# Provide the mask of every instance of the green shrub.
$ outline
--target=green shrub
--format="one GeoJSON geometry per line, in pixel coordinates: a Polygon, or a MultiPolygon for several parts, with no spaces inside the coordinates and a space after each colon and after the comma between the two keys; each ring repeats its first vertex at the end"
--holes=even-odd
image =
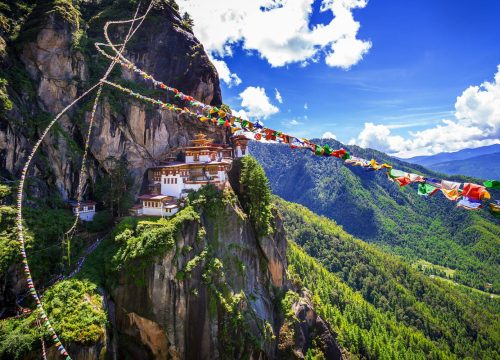
{"type": "MultiPolygon", "coordinates": [[[[104,336],[106,324],[106,315],[102,306],[102,298],[97,292],[97,286],[86,280],[70,279],[60,282],[46,291],[43,298],[45,310],[56,332],[65,343],[72,342],[83,344],[94,343],[104,336]]],[[[12,318],[0,321],[0,359],[24,359],[29,351],[33,350],[36,343],[40,341],[41,331],[43,331],[46,343],[51,343],[48,332],[36,326],[36,318],[40,315],[38,310],[23,318],[12,318]]]]}
{"type": "Polygon", "coordinates": [[[128,263],[135,259],[149,259],[153,256],[162,255],[173,249],[176,245],[176,238],[184,223],[186,222],[199,220],[199,216],[191,206],[187,206],[176,214],[174,217],[168,219],[160,218],[154,218],[150,220],[139,220],[132,218],[125,218],[118,226],[114,234],[115,243],[118,245],[118,249],[111,260],[115,270],[120,270],[128,263]]]}
{"type": "Polygon", "coordinates": [[[58,283],[46,291],[44,295],[44,301],[45,309],[52,323],[54,328],[66,342],[90,343],[94,343],[104,335],[106,323],[106,315],[102,307],[102,296],[97,293],[97,286],[87,280],[69,279],[58,283]]]}
{"type": "Polygon", "coordinates": [[[240,178],[240,182],[242,189],[240,199],[245,210],[249,215],[252,223],[258,235],[263,236],[270,234],[273,230],[273,218],[271,200],[271,192],[269,188],[269,184],[267,178],[263,169],[255,159],[251,156],[247,156],[242,159],[242,168],[240,178]]]}

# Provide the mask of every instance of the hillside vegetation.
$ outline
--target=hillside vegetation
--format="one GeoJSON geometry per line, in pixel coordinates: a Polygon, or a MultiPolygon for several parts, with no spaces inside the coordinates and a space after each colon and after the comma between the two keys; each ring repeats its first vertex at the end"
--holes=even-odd
{"type": "Polygon", "coordinates": [[[276,204],[283,218],[288,237],[296,243],[289,243],[288,259],[291,278],[313,292],[316,306],[321,314],[334,328],[339,335],[339,343],[356,358],[381,359],[494,359],[499,357],[498,346],[500,339],[499,315],[500,303],[497,298],[492,299],[487,295],[478,295],[422,274],[392,255],[386,254],[346,233],[343,229],[327,218],[316,215],[302,206],[276,199],[276,204]]]}
{"type": "MultiPolygon", "coordinates": [[[[338,159],[313,156],[307,151],[291,150],[285,145],[252,143],[250,150],[265,169],[273,193],[287,200],[307,206],[310,210],[334,220],[349,233],[365,241],[377,243],[381,248],[404,257],[414,264],[420,259],[454,270],[453,280],[483,290],[498,293],[500,289],[500,279],[497,275],[500,271],[500,220],[493,217],[488,211],[470,212],[455,207],[455,203],[449,201],[439,194],[431,198],[419,197],[414,184],[401,188],[386,179],[385,172],[366,172],[363,168],[346,166],[338,159]]],[[[398,160],[378,151],[354,147],[347,147],[354,155],[392,164],[399,169],[438,178],[445,177],[418,165],[412,165],[398,160]]],[[[455,180],[465,182],[478,180],[461,176],[453,176],[455,180]]],[[[339,148],[344,145],[333,140],[328,140],[332,147],[339,148]]],[[[442,275],[441,268],[435,268],[435,274],[442,275]]],[[[499,193],[493,193],[494,197],[499,198],[499,193]]]]}

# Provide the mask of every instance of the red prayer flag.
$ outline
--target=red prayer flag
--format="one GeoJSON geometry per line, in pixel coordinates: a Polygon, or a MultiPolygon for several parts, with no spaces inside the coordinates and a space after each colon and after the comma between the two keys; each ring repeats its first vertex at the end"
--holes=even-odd
{"type": "Polygon", "coordinates": [[[484,186],[479,185],[471,183],[465,183],[462,192],[462,196],[464,196],[472,200],[481,200],[485,192],[486,191],[484,186]]]}
{"type": "Polygon", "coordinates": [[[331,156],[335,156],[336,157],[341,158],[346,154],[346,150],[342,149],[338,150],[336,150],[332,152],[331,156]]]}
{"type": "Polygon", "coordinates": [[[398,177],[400,178],[395,178],[394,181],[398,183],[400,187],[406,186],[407,185],[411,183],[411,181],[409,177],[398,177]]]}

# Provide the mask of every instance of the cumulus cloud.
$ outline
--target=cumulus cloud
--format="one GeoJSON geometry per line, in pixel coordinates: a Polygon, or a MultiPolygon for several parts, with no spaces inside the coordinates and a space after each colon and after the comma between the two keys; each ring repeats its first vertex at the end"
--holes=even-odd
{"type": "Polygon", "coordinates": [[[371,46],[371,44],[351,37],[341,39],[332,45],[333,52],[326,56],[325,60],[327,64],[333,67],[340,67],[345,69],[349,69],[353,65],[357,63],[362,59],[363,55],[367,53],[371,46]]]}
{"type": "Polygon", "coordinates": [[[377,149],[384,152],[393,153],[400,151],[405,145],[405,141],[404,137],[391,135],[391,130],[385,125],[377,125],[370,122],[364,124],[364,128],[358,136],[357,140],[350,142],[357,144],[362,147],[368,147],[377,149]]]}
{"type": "Polygon", "coordinates": [[[337,139],[336,135],[333,133],[329,131],[327,131],[323,133],[322,138],[323,139],[337,139]]]}
{"type": "Polygon", "coordinates": [[[283,103],[283,99],[280,92],[279,92],[277,88],[275,88],[275,99],[281,104],[283,103]]]}
{"type": "Polygon", "coordinates": [[[239,95],[241,99],[241,105],[244,109],[247,116],[255,117],[260,118],[266,118],[278,112],[280,110],[271,103],[269,98],[266,93],[264,88],[249,86],[242,92],[239,95]]]}
{"type": "Polygon", "coordinates": [[[482,146],[500,143],[500,64],[492,82],[487,81],[478,86],[470,86],[456,99],[454,119],[444,119],[437,126],[416,132],[410,132],[408,138],[392,134],[388,125],[376,125],[372,123],[365,123],[364,128],[354,141],[363,147],[369,147],[395,154],[402,157],[433,154],[445,151],[457,151],[464,148],[482,146]]]}
{"type": "Polygon", "coordinates": [[[254,51],[269,62],[271,66],[279,67],[292,63],[306,64],[310,62],[316,62],[325,53],[325,62],[330,66],[348,68],[358,62],[371,46],[371,42],[357,39],[360,23],[355,21],[352,13],[354,9],[367,7],[367,0],[321,0],[320,12],[332,15],[332,20],[325,24],[312,24],[310,20],[315,0],[214,0],[210,1],[188,0],[177,0],[181,10],[189,13],[194,21],[194,32],[210,53],[219,57],[231,56],[234,45],[241,45],[245,50],[254,51]]]}
{"type": "Polygon", "coordinates": [[[215,67],[218,73],[219,77],[219,79],[225,82],[228,87],[232,87],[234,85],[240,85],[242,81],[237,74],[231,72],[227,65],[225,61],[217,59],[211,57],[211,61],[215,67]]]}
{"type": "Polygon", "coordinates": [[[303,123],[295,119],[293,119],[291,120],[282,122],[282,124],[289,127],[293,127],[303,124],[303,123]]]}

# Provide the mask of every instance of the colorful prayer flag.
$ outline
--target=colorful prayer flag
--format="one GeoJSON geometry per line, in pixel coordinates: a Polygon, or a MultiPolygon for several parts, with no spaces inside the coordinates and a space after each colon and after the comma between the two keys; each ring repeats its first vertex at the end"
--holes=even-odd
{"type": "Polygon", "coordinates": [[[462,195],[463,196],[468,198],[472,200],[476,200],[478,201],[484,198],[484,199],[488,199],[490,198],[490,194],[486,191],[484,186],[479,185],[471,183],[465,183],[463,188],[462,195]]]}
{"type": "Polygon", "coordinates": [[[452,201],[457,201],[461,196],[459,190],[461,183],[454,182],[450,181],[442,180],[441,183],[441,190],[445,197],[452,201]]]}
{"type": "Polygon", "coordinates": [[[482,208],[482,204],[480,200],[471,199],[471,198],[464,196],[463,196],[461,200],[457,203],[457,207],[459,207],[463,208],[467,210],[477,210],[481,208],[482,208]]]}
{"type": "Polygon", "coordinates": [[[418,194],[422,196],[431,196],[435,194],[439,189],[435,187],[430,184],[426,183],[419,183],[418,188],[418,194]]]}
{"type": "Polygon", "coordinates": [[[486,188],[499,189],[500,189],[500,181],[492,180],[488,180],[483,183],[483,184],[486,188]]]}

